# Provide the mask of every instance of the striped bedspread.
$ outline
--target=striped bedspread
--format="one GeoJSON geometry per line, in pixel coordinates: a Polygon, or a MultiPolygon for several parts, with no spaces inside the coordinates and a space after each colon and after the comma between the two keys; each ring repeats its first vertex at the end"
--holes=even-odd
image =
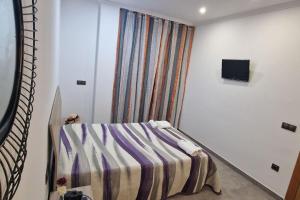
{"type": "Polygon", "coordinates": [[[66,177],[68,188],[91,185],[94,195],[95,200],[131,200],[138,199],[142,200],[151,199],[165,199],[170,196],[180,193],[190,194],[199,192],[204,185],[209,185],[217,194],[221,191],[219,178],[216,167],[209,155],[203,151],[200,155],[193,157],[187,154],[177,146],[177,141],[181,139],[189,140],[186,136],[174,128],[164,129],[153,128],[149,123],[132,123],[128,124],[76,124],[63,126],[60,132],[60,137],[57,178],[66,177]]]}

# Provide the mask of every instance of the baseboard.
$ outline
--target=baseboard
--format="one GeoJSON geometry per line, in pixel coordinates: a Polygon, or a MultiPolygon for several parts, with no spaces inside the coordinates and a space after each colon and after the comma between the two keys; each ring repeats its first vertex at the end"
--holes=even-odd
{"type": "Polygon", "coordinates": [[[278,195],[262,184],[241,170],[225,159],[198,141],[183,131],[184,130],[178,129],[181,132],[186,136],[199,145],[205,150],[209,153],[217,158],[223,162],[228,166],[238,173],[243,176],[256,185],[265,191],[273,197],[278,200],[283,200],[283,198],[278,195]]]}

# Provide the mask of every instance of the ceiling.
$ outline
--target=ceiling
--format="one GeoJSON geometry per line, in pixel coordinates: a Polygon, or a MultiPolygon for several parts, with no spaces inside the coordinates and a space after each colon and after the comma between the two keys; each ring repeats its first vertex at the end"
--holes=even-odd
{"type": "Polygon", "coordinates": [[[300,0],[107,0],[107,1],[116,3],[120,4],[137,9],[146,10],[154,13],[158,13],[165,16],[186,21],[192,24],[198,24],[205,21],[210,20],[216,19],[227,16],[231,16],[237,14],[241,14],[247,12],[272,6],[294,2],[298,2],[300,0]],[[207,9],[207,13],[204,15],[200,15],[198,11],[201,6],[205,6],[207,9]]]}

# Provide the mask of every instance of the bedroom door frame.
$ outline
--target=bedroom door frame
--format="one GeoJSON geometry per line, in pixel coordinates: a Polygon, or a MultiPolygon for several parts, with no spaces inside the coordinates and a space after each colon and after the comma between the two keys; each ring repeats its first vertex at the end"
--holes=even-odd
{"type": "Polygon", "coordinates": [[[299,153],[295,168],[290,182],[288,190],[285,197],[285,200],[299,200],[300,198],[300,153],[299,153]]]}

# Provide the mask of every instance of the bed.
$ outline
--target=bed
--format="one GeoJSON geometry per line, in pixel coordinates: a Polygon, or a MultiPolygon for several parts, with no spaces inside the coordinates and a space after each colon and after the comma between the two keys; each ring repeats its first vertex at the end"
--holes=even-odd
{"type": "Polygon", "coordinates": [[[51,134],[54,146],[56,165],[53,169],[55,170],[54,177],[54,185],[56,180],[63,177],[67,179],[67,187],[71,188],[91,185],[95,200],[105,199],[106,200],[112,199],[127,200],[139,199],[143,200],[148,199],[165,199],[178,193],[191,194],[200,192],[204,186],[208,186],[216,193],[221,193],[221,187],[217,169],[215,164],[209,155],[204,150],[196,156],[191,156],[177,146],[177,140],[186,140],[191,141],[187,136],[173,127],[166,129],[153,128],[149,123],[105,124],[89,124],[83,123],[61,126],[56,125],[51,130],[56,132],[51,134]]]}

